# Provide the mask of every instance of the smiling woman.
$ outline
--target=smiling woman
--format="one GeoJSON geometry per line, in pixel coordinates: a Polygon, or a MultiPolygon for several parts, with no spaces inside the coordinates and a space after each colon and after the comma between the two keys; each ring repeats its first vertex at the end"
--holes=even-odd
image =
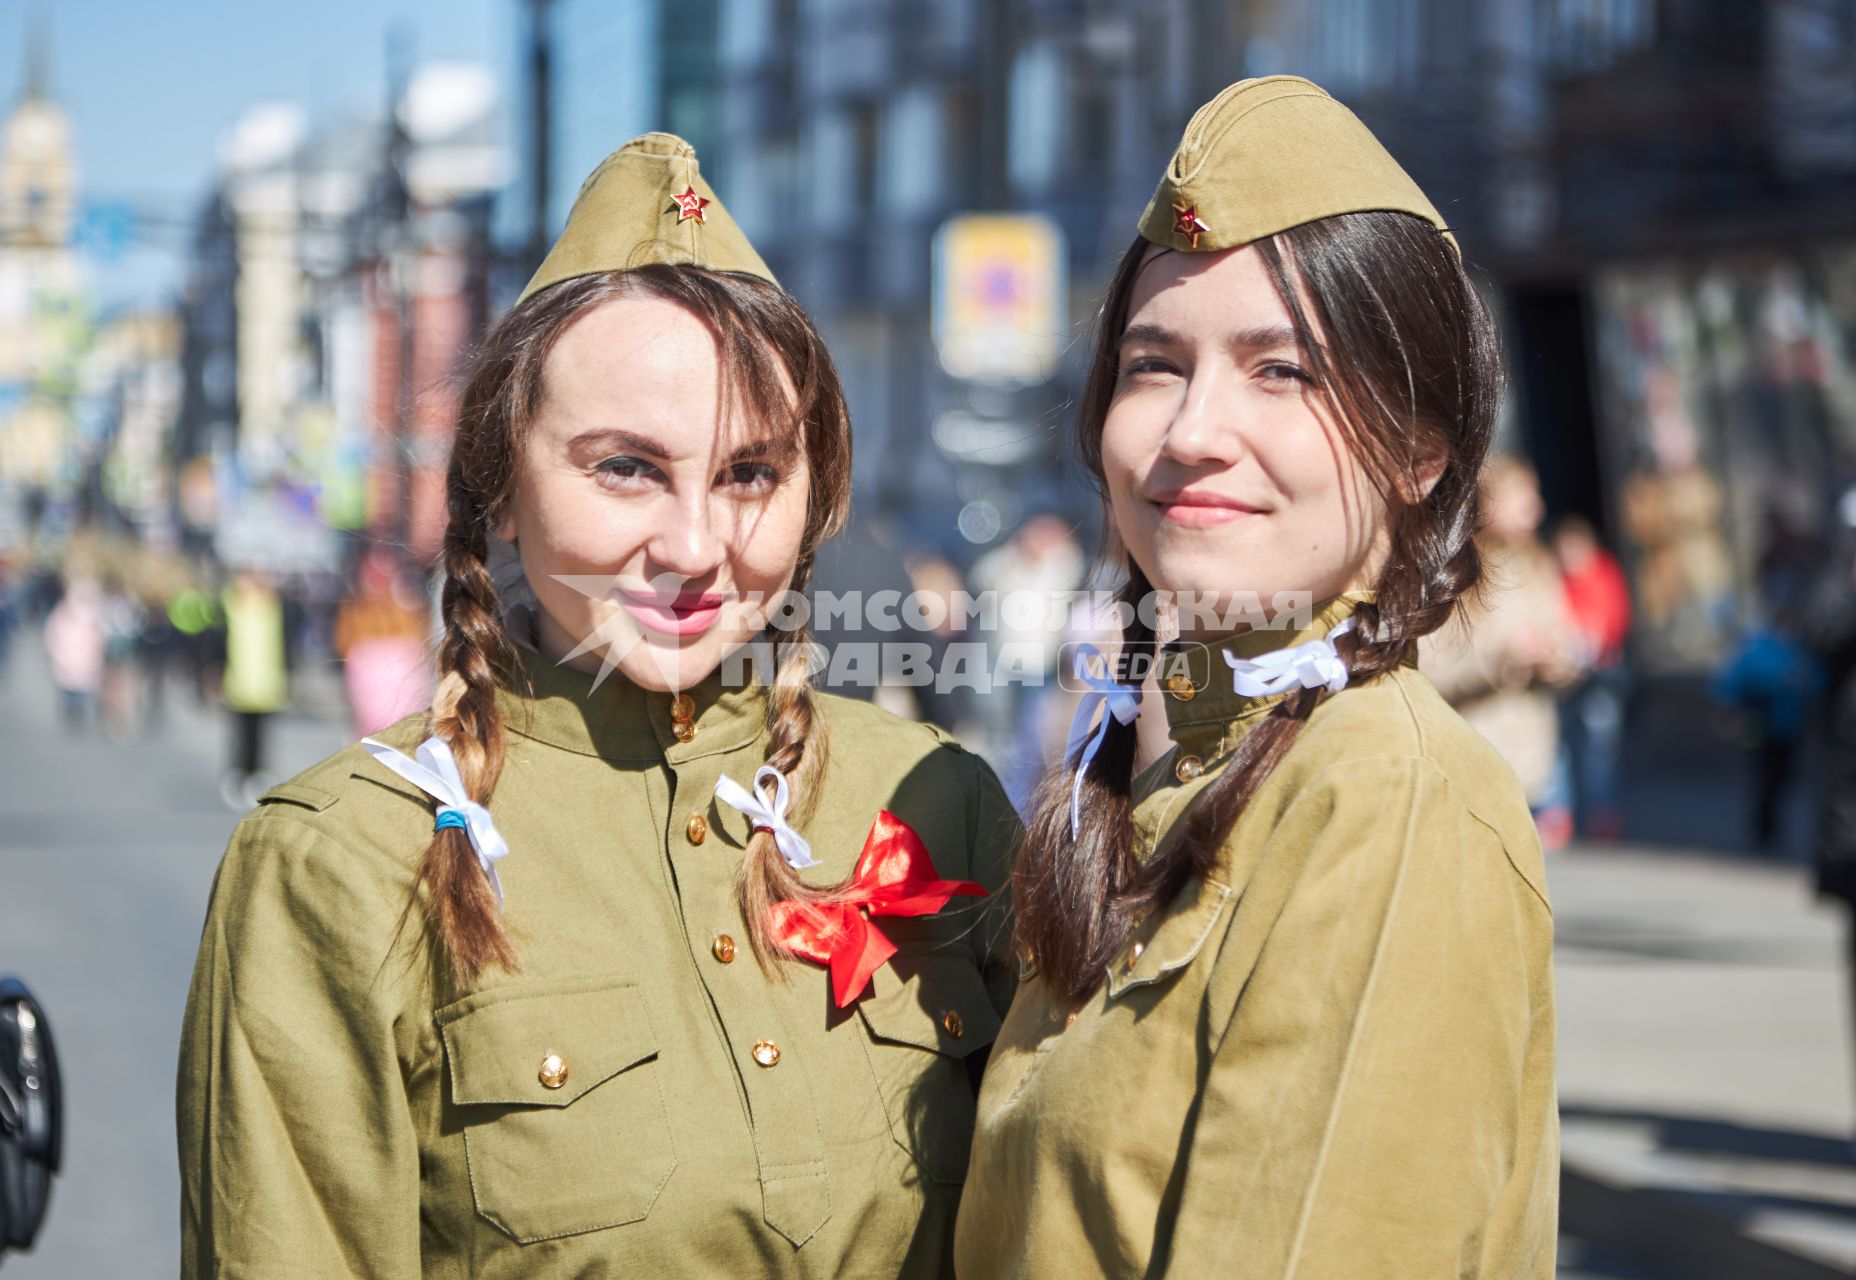
{"type": "MultiPolygon", "coordinates": [[[[1544,1280],[1554,1272],[1557,1134],[1553,1076],[1552,932],[1538,838],[1512,774],[1415,669],[1415,645],[1438,630],[1478,580],[1476,479],[1489,445],[1501,383],[1491,323],[1435,209],[1350,112],[1305,79],[1274,77],[1235,84],[1194,115],[1109,289],[1076,428],[1080,455],[1106,498],[1132,606],[1156,591],[1215,602],[1181,620],[1163,707],[1174,749],[1137,774],[1133,718],[1102,721],[1095,750],[1040,798],[1015,875],[1018,937],[1027,971],[986,1076],[956,1250],[962,1277],[1124,1276],[1334,1280],[1444,1276],[1544,1280]],[[1290,601],[1275,629],[1204,627],[1221,599],[1290,601]]],[[[1134,668],[1160,645],[1151,608],[1128,608],[1123,650],[1134,668]]]]}
{"type": "Polygon", "coordinates": [[[217,879],[190,998],[180,1071],[184,1276],[945,1275],[973,1119],[976,1079],[1014,985],[1001,894],[1021,830],[991,771],[938,732],[812,689],[806,631],[768,625],[768,600],[805,583],[820,544],[844,523],[851,438],[842,393],[818,332],[733,226],[681,140],[654,133],[620,148],[590,176],[559,241],[514,310],[486,338],[465,386],[449,474],[438,692],[433,707],[275,787],[235,833],[217,879]],[[500,599],[488,566],[496,539],[512,542],[533,607],[500,599]],[[762,640],[780,655],[770,683],[731,681],[729,657],[762,640]]]}

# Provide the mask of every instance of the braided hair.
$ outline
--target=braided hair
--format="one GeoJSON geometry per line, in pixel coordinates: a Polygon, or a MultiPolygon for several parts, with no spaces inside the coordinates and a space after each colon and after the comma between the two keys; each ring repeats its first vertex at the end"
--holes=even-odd
{"type": "MultiPolygon", "coordinates": [[[[1399,212],[1363,212],[1332,216],[1289,229],[1254,246],[1300,331],[1325,335],[1305,351],[1316,393],[1326,400],[1346,444],[1387,504],[1387,552],[1370,600],[1356,608],[1357,626],[1337,643],[1353,684],[1366,682],[1398,667],[1419,638],[1437,631],[1479,581],[1477,479],[1490,445],[1503,386],[1495,326],[1459,257],[1427,221],[1399,212]]],[[[1103,746],[1083,781],[1081,824],[1070,832],[1068,778],[1053,778],[1041,793],[1014,876],[1017,938],[1058,1000],[1079,1004],[1093,992],[1138,921],[1214,864],[1231,830],[1327,692],[1318,688],[1291,691],[1243,738],[1223,772],[1195,799],[1181,838],[1144,862],[1136,854],[1131,789],[1136,740],[1134,726],[1110,722],[1103,746]]],[[[1102,441],[1135,281],[1150,246],[1138,239],[1121,261],[1108,289],[1078,420],[1077,448],[1091,479],[1106,499],[1102,441]]],[[[1155,636],[1141,608],[1124,608],[1123,647],[1135,670],[1153,655],[1155,636]]],[[[1138,605],[1151,586],[1140,565],[1127,561],[1124,604],[1138,605]]]]}

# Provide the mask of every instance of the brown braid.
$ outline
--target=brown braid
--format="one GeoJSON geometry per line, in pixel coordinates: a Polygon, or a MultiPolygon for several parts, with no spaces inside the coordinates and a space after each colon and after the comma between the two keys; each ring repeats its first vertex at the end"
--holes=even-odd
{"type": "MultiPolygon", "coordinates": [[[[1388,552],[1371,601],[1356,608],[1356,628],[1337,643],[1353,684],[1365,683],[1398,667],[1418,639],[1439,629],[1479,580],[1477,479],[1490,443],[1501,392],[1500,361],[1493,324],[1460,260],[1427,223],[1405,214],[1376,212],[1329,217],[1282,233],[1256,246],[1301,331],[1325,336],[1304,348],[1311,375],[1346,440],[1388,505],[1388,552]]],[[[1078,1003],[1092,993],[1138,921],[1176,894],[1189,877],[1210,870],[1244,809],[1289,750],[1325,691],[1301,689],[1288,694],[1242,740],[1219,776],[1196,797],[1181,840],[1142,863],[1137,860],[1130,792],[1135,745],[1134,726],[1113,724],[1083,784],[1083,825],[1073,838],[1069,830],[1068,777],[1053,778],[1041,792],[1014,879],[1018,937],[1058,999],[1078,1003]]],[[[1099,489],[1103,483],[1101,436],[1115,384],[1133,284],[1150,247],[1136,240],[1111,282],[1079,421],[1079,452],[1099,489]]],[[[1149,652],[1153,641],[1137,611],[1123,643],[1136,653],[1149,652]]],[[[1148,590],[1142,571],[1129,563],[1130,599],[1148,590]]]]}
{"type": "MultiPolygon", "coordinates": [[[[814,812],[828,754],[825,721],[817,712],[811,677],[811,644],[808,629],[801,627],[787,633],[780,646],[783,651],[768,697],[767,714],[769,741],[764,762],[786,775],[795,792],[795,808],[790,818],[797,827],[814,812]]],[[[791,901],[808,905],[825,903],[846,886],[813,886],[784,860],[771,833],[756,830],[750,838],[739,873],[738,890],[740,906],[757,960],[768,975],[784,974],[774,962],[791,954],[768,930],[769,909],[774,902],[791,901]]]]}
{"type": "MultiPolygon", "coordinates": [[[[503,765],[504,732],[496,698],[499,671],[506,672],[514,665],[487,564],[486,528],[480,517],[473,518],[471,495],[454,473],[449,488],[450,519],[442,550],[446,577],[441,602],[444,630],[439,652],[440,678],[427,733],[445,740],[453,750],[465,788],[481,804],[493,793],[503,765]]],[[[466,984],[488,965],[514,970],[518,961],[490,886],[466,831],[450,827],[436,832],[419,866],[415,888],[429,926],[443,939],[454,978],[466,984]]]]}

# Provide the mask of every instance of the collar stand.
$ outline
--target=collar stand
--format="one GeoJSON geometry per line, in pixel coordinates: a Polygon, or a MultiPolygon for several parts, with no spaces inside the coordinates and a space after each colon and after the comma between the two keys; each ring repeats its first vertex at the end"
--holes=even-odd
{"type": "Polygon", "coordinates": [[[645,690],[614,670],[595,686],[595,675],[546,658],[522,636],[523,627],[509,627],[519,665],[514,680],[498,690],[498,707],[512,732],[573,752],[618,761],[683,760],[737,748],[759,739],[765,727],[766,688],[758,682],[732,687],[724,683],[727,661],[700,684],[676,694],[645,690]]]}
{"type": "Polygon", "coordinates": [[[1326,636],[1334,627],[1352,615],[1358,605],[1372,598],[1370,592],[1349,592],[1316,606],[1307,625],[1298,629],[1255,629],[1207,642],[1177,641],[1165,648],[1165,676],[1160,685],[1171,736],[1182,751],[1209,762],[1229,750],[1250,723],[1281,701],[1287,694],[1247,697],[1234,691],[1232,672],[1223,655],[1249,660],[1326,636]],[[1191,681],[1189,690],[1179,677],[1191,681]]]}

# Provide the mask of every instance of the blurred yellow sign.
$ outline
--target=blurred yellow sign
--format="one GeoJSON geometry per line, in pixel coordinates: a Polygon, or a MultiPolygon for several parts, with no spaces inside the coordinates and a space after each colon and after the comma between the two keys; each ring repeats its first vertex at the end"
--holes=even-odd
{"type": "Polygon", "coordinates": [[[1064,241],[1060,227],[1050,218],[1037,214],[959,215],[941,226],[935,241],[934,338],[942,365],[951,376],[964,380],[1027,383],[1047,380],[1055,374],[1061,355],[1066,324],[1066,279],[1064,241]]]}

